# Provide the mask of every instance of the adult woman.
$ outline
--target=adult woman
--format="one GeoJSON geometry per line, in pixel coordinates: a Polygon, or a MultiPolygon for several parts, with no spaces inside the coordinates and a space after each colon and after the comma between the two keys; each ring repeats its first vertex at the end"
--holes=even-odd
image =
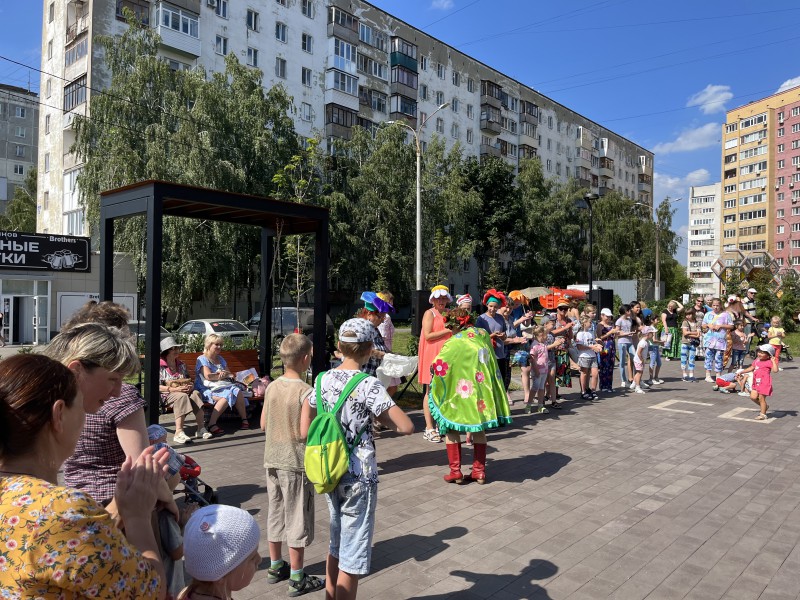
{"type": "Polygon", "coordinates": [[[514,330],[513,338],[517,341],[514,347],[509,349],[509,353],[512,365],[519,365],[521,372],[521,381],[523,392],[523,398],[528,399],[530,391],[532,366],[531,366],[529,353],[530,345],[527,339],[522,336],[522,326],[528,326],[533,323],[534,313],[527,308],[528,300],[518,289],[508,293],[510,314],[509,319],[514,330]]]}
{"type": "Polygon", "coordinates": [[[680,357],[680,330],[678,325],[679,317],[678,313],[682,312],[684,308],[682,304],[676,300],[671,300],[668,304],[665,311],[661,313],[662,331],[668,332],[670,336],[670,341],[663,349],[663,355],[668,360],[676,359],[680,357]]]}
{"type": "Polygon", "coordinates": [[[619,332],[619,328],[613,323],[613,314],[609,308],[603,308],[601,311],[601,321],[596,330],[596,338],[602,344],[603,348],[600,353],[599,366],[599,385],[601,392],[613,392],[613,373],[615,364],[616,350],[616,341],[615,336],[619,332]]]}
{"type": "Polygon", "coordinates": [[[227,370],[227,363],[220,353],[222,348],[222,337],[213,333],[206,336],[204,343],[204,353],[198,357],[195,370],[196,374],[194,388],[213,404],[213,410],[208,422],[208,431],[213,435],[220,435],[225,432],[216,424],[219,418],[227,407],[235,408],[241,419],[241,429],[248,430],[250,427],[246,412],[247,401],[242,394],[243,389],[233,382],[233,373],[227,370]]]}
{"type": "Polygon", "coordinates": [[[682,381],[695,382],[694,373],[696,353],[697,349],[700,345],[700,338],[701,336],[700,325],[697,321],[697,314],[694,308],[689,308],[686,312],[681,327],[682,331],[681,346],[681,359],[682,381]]]}
{"type": "Polygon", "coordinates": [[[376,293],[368,291],[361,294],[361,299],[364,303],[364,307],[359,310],[357,316],[366,320],[372,324],[376,329],[372,350],[369,360],[363,365],[361,370],[369,375],[376,376],[376,372],[388,350],[384,340],[378,330],[378,326],[383,323],[384,319],[389,313],[394,311],[394,307],[390,304],[379,297],[376,293]]]}
{"type": "Polygon", "coordinates": [[[507,305],[507,299],[503,293],[492,288],[486,292],[483,298],[483,303],[486,307],[486,312],[479,316],[476,322],[476,326],[486,330],[489,334],[506,392],[510,384],[510,363],[505,344],[507,337],[507,327],[505,318],[497,310],[507,305]]]}
{"type": "Polygon", "coordinates": [[[177,358],[182,347],[171,336],[161,340],[160,377],[159,389],[163,400],[167,405],[172,407],[175,419],[175,433],[173,438],[174,444],[183,444],[192,440],[184,431],[185,418],[190,414],[194,414],[197,427],[195,437],[210,439],[213,435],[203,427],[204,417],[202,408],[203,400],[198,391],[194,390],[185,364],[177,358]]]}
{"type": "Polygon", "coordinates": [[[728,331],[733,329],[733,324],[730,314],[722,310],[722,304],[720,298],[714,298],[711,302],[711,311],[704,316],[702,327],[704,334],[704,346],[706,350],[705,358],[706,382],[715,383],[716,377],[721,377],[723,369],[723,358],[727,343],[726,339],[728,331]]]}
{"type": "Polygon", "coordinates": [[[630,379],[628,376],[628,359],[633,351],[632,334],[633,323],[631,315],[631,307],[627,304],[622,304],[619,308],[619,317],[615,323],[617,330],[617,354],[619,358],[619,369],[623,388],[627,387],[629,380],[633,382],[633,369],[630,373],[630,379]]]}
{"type": "Polygon", "coordinates": [[[552,333],[556,340],[561,342],[561,346],[555,349],[555,395],[554,406],[557,406],[559,397],[557,390],[558,387],[564,387],[571,388],[571,374],[569,348],[572,344],[574,333],[572,320],[566,316],[570,306],[564,299],[557,304],[554,328],[552,333]]]}
{"type": "Polygon", "coordinates": [[[450,471],[443,479],[448,482],[461,484],[464,479],[461,469],[461,443],[460,432],[471,432],[474,444],[472,472],[470,478],[480,484],[485,483],[486,443],[486,430],[511,423],[507,396],[502,383],[496,375],[498,368],[492,349],[490,334],[483,329],[473,326],[469,311],[459,307],[447,314],[447,325],[454,335],[444,345],[436,360],[438,367],[433,377],[428,401],[440,433],[446,436],[446,446],[450,471]]]}
{"type": "MultiPolygon", "coordinates": [[[[379,324],[378,331],[382,338],[387,352],[391,353],[393,350],[393,337],[395,329],[390,314],[386,311],[383,321],[379,324]]],[[[390,383],[387,387],[387,392],[391,397],[395,393],[400,382],[400,378],[392,377],[390,383]]],[[[394,297],[390,292],[384,291],[377,294],[378,297],[389,305],[393,306],[394,302],[394,297]]]]}
{"type": "Polygon", "coordinates": [[[76,379],[71,370],[46,356],[32,354],[11,356],[0,363],[0,504],[3,508],[0,530],[5,549],[0,558],[0,587],[12,597],[27,598],[101,598],[160,599],[165,596],[164,573],[151,523],[151,514],[155,506],[157,483],[162,478],[159,456],[146,453],[135,464],[129,457],[121,468],[116,489],[116,505],[125,524],[125,537],[100,504],[84,493],[58,485],[58,471],[64,459],[72,453],[84,422],[85,414],[76,379]]]}
{"type": "MultiPolygon", "coordinates": [[[[452,335],[450,331],[445,328],[444,312],[448,304],[453,301],[447,286],[441,285],[432,287],[429,301],[433,308],[427,310],[423,316],[421,333],[418,352],[419,361],[418,372],[418,381],[423,387],[423,398],[427,398],[428,390],[431,380],[431,367],[435,358],[444,344],[452,335]]],[[[426,425],[423,437],[428,441],[435,443],[441,443],[441,437],[436,431],[427,401],[423,401],[423,411],[426,425]]]]}

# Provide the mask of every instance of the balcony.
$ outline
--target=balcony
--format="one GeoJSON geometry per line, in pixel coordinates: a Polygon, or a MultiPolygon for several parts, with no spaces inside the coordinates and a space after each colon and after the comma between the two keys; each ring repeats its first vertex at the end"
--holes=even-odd
{"type": "Polygon", "coordinates": [[[85,116],[86,112],[86,102],[82,103],[68,112],[63,114],[63,124],[62,128],[65,130],[71,129],[73,124],[74,119],[76,115],[85,116]]]}
{"type": "Polygon", "coordinates": [[[605,157],[601,157],[599,161],[599,176],[602,178],[609,179],[614,177],[615,173],[614,161],[612,159],[605,157]]]}
{"type": "Polygon", "coordinates": [[[84,32],[88,29],[89,21],[88,15],[83,15],[85,16],[78,17],[76,22],[66,28],[66,44],[70,44],[76,37],[84,32]]]}
{"type": "Polygon", "coordinates": [[[328,123],[325,127],[325,133],[327,138],[333,137],[341,139],[347,140],[351,139],[352,133],[352,128],[336,123],[328,123]]]}
{"type": "Polygon", "coordinates": [[[532,115],[525,112],[520,112],[520,123],[529,123],[538,126],[539,121],[538,116],[532,115]]]}
{"type": "Polygon", "coordinates": [[[415,88],[400,82],[392,82],[390,85],[390,91],[391,95],[400,95],[404,96],[408,98],[415,99],[418,97],[418,90],[415,88]]]}
{"type": "Polygon", "coordinates": [[[592,181],[589,179],[581,177],[579,177],[578,180],[579,186],[582,188],[588,188],[592,187],[592,181]]]}
{"type": "Polygon", "coordinates": [[[412,115],[407,114],[402,112],[390,112],[389,116],[390,120],[397,121],[404,121],[410,126],[415,130],[417,126],[417,117],[412,115]]]}
{"type": "Polygon", "coordinates": [[[398,51],[394,51],[390,53],[390,67],[401,66],[415,73],[418,73],[418,60],[398,51]]]}
{"type": "Polygon", "coordinates": [[[609,188],[605,186],[599,186],[598,189],[598,195],[602,197],[606,195],[609,191],[609,188]]]}
{"type": "Polygon", "coordinates": [[[652,176],[645,174],[638,174],[638,191],[641,192],[652,193],[652,176]]]}
{"type": "Polygon", "coordinates": [[[492,134],[500,134],[502,130],[500,122],[492,119],[486,118],[482,118],[480,121],[480,127],[481,131],[492,134]]]}
{"type": "MultiPolygon", "coordinates": [[[[117,0],[116,5],[116,19],[123,21],[125,20],[123,9],[126,8],[132,11],[136,19],[143,25],[148,26],[150,23],[150,5],[148,0],[117,0]]],[[[196,11],[199,15],[199,3],[197,3],[196,11]]],[[[69,29],[67,32],[67,36],[69,36],[69,29]]]]}
{"type": "Polygon", "coordinates": [[[197,58],[201,56],[201,40],[160,24],[156,29],[161,38],[162,45],[171,48],[180,52],[197,58]]]}
{"type": "Polygon", "coordinates": [[[532,146],[525,144],[521,144],[519,147],[519,154],[520,158],[525,159],[531,159],[536,157],[538,153],[536,148],[532,146]]]}
{"type": "Polygon", "coordinates": [[[336,22],[328,22],[327,33],[328,37],[335,37],[355,45],[359,45],[358,22],[354,21],[355,25],[355,29],[344,26],[336,22]]]}
{"type": "Polygon", "coordinates": [[[69,152],[63,153],[62,162],[62,168],[65,172],[70,170],[81,164],[77,157],[77,155],[69,152]]]}
{"type": "Polygon", "coordinates": [[[501,151],[499,147],[486,144],[480,144],[480,157],[488,156],[501,157],[501,151]]]}

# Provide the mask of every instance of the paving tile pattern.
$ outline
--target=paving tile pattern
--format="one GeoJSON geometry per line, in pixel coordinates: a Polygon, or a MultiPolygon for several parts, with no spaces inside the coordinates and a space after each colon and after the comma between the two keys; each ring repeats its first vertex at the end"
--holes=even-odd
{"type": "MultiPolygon", "coordinates": [[[[385,433],[377,441],[381,478],[371,574],[360,581],[359,598],[402,599],[625,599],[792,599],[800,597],[800,402],[796,391],[800,383],[800,369],[790,366],[775,377],[775,395],[770,402],[776,420],[766,423],[752,421],[753,412],[741,412],[736,419],[719,417],[736,408],[753,406],[747,398],[713,392],[709,384],[680,382],[678,363],[668,361],[661,372],[667,382],[644,395],[618,393],[594,403],[580,402],[577,390],[565,394],[564,410],[544,415],[522,415],[522,402],[513,405],[514,425],[490,434],[486,485],[446,485],[441,478],[446,472],[445,444],[433,445],[417,434],[407,438],[385,433]],[[649,408],[670,399],[709,404],[674,403],[668,407],[692,412],[674,412],[649,408]]],[[[204,478],[218,489],[221,501],[250,510],[265,530],[267,509],[261,432],[236,432],[232,434],[185,448],[202,465],[204,478]]],[[[306,552],[307,571],[323,576],[328,539],[328,510],[323,497],[316,497],[316,539],[306,552]]],[[[287,586],[266,584],[267,542],[262,532],[262,567],[249,587],[236,595],[237,599],[286,597],[287,586]]],[[[411,413],[418,430],[423,429],[421,414],[411,413]]],[[[465,447],[464,464],[471,462],[471,450],[465,447]]]]}

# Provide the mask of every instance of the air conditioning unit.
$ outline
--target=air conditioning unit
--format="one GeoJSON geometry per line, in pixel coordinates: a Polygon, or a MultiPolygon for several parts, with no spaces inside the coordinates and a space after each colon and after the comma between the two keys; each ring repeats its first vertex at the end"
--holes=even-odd
{"type": "Polygon", "coordinates": [[[217,6],[217,0],[207,0],[207,6],[211,8],[216,8],[217,6]]]}

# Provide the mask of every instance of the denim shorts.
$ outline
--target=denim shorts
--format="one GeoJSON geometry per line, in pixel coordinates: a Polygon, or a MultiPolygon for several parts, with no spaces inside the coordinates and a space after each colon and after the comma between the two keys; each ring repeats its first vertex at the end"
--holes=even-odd
{"type": "Polygon", "coordinates": [[[352,575],[365,575],[369,573],[377,502],[377,482],[372,483],[363,481],[348,473],[340,481],[336,489],[326,495],[330,516],[330,537],[329,554],[338,560],[340,570],[352,575]]]}
{"type": "Polygon", "coordinates": [[[530,362],[530,356],[528,352],[524,350],[517,350],[513,355],[511,359],[511,364],[516,366],[525,367],[529,366],[530,362]]]}

